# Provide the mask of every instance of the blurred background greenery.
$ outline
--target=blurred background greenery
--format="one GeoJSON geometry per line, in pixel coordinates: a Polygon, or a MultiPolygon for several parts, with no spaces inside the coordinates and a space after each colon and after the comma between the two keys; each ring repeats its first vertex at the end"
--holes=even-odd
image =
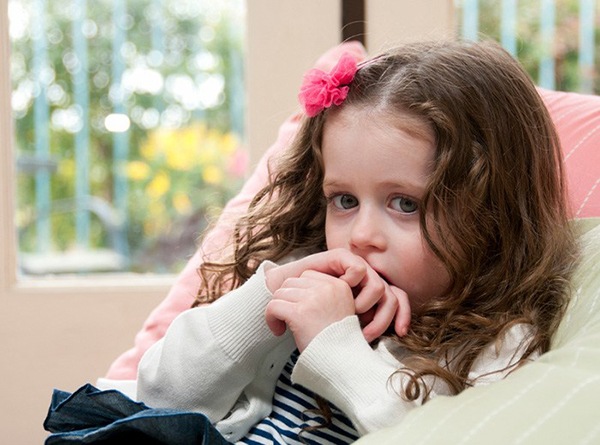
{"type": "Polygon", "coordinates": [[[600,4],[595,0],[480,0],[473,2],[462,0],[457,3],[460,9],[458,14],[462,15],[462,8],[470,3],[478,3],[479,13],[479,30],[482,34],[503,42],[503,12],[509,4],[515,11],[514,23],[509,24],[514,30],[515,55],[538,84],[542,83],[541,72],[542,61],[547,58],[554,78],[548,81],[550,87],[563,91],[577,91],[596,94],[600,93],[600,81],[595,73],[600,59],[600,4]]]}
{"type": "Polygon", "coordinates": [[[195,250],[198,235],[242,183],[248,158],[243,146],[243,39],[244,5],[242,1],[156,0],[75,0],[58,2],[42,0],[9,0],[10,35],[12,43],[11,72],[13,88],[12,104],[18,163],[18,203],[17,222],[23,271],[33,273],[121,270],[140,272],[177,272],[195,250]],[[99,260],[110,251],[108,263],[99,260]],[[35,258],[42,259],[48,264],[32,263],[35,258]],[[66,265],[70,260],[76,260],[73,269],[66,265]]]}

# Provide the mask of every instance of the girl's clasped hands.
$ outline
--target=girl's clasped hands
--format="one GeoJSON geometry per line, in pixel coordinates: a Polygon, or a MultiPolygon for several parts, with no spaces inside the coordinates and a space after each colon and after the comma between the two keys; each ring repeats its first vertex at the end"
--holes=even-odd
{"type": "Polygon", "coordinates": [[[400,336],[406,335],[410,321],[410,304],[406,292],[386,282],[365,260],[345,249],[338,248],[308,256],[281,266],[272,267],[266,271],[266,283],[274,298],[267,306],[265,314],[268,326],[275,335],[282,335],[289,328],[294,337],[298,349],[302,352],[315,337],[330,325],[345,318],[356,314],[359,318],[366,340],[371,343],[384,333],[393,323],[394,331],[400,336]]]}

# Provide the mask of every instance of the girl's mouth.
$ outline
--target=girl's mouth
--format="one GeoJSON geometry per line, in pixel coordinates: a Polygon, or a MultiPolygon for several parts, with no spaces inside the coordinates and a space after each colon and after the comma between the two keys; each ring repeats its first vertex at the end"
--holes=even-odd
{"type": "Polygon", "coordinates": [[[389,285],[393,285],[392,284],[388,278],[387,279],[386,275],[381,272],[377,271],[376,271],[379,276],[389,285]]]}

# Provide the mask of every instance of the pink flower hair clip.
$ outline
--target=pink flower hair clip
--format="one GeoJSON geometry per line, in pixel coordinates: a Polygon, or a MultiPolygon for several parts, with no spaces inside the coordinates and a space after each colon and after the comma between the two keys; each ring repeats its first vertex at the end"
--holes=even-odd
{"type": "Polygon", "coordinates": [[[319,114],[323,109],[328,108],[334,105],[338,106],[346,99],[349,89],[349,84],[353,79],[357,70],[357,63],[354,57],[348,53],[344,53],[329,74],[319,69],[312,69],[305,74],[298,98],[308,116],[313,117],[319,114]]]}

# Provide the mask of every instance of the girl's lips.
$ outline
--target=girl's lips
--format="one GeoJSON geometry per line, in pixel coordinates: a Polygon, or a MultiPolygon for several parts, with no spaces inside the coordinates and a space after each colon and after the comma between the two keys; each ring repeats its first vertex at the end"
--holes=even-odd
{"type": "Polygon", "coordinates": [[[387,278],[385,274],[379,271],[375,270],[376,272],[388,285],[392,285],[392,284],[388,278],[387,278]]]}

